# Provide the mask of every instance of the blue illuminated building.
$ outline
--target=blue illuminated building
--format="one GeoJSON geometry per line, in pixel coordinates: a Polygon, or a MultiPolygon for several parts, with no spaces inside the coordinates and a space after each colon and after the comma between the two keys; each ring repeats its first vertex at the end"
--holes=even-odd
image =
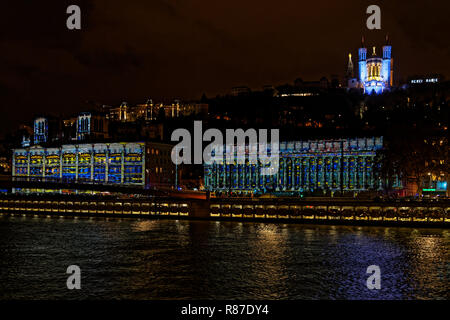
{"type": "Polygon", "coordinates": [[[383,148],[383,137],[378,137],[364,138],[281,142],[278,172],[273,175],[260,175],[261,163],[249,163],[247,153],[245,161],[236,161],[228,162],[224,160],[205,164],[205,189],[214,192],[231,192],[243,194],[253,193],[258,194],[268,193],[287,194],[300,194],[304,192],[329,192],[341,191],[348,192],[377,190],[381,189],[381,182],[376,176],[376,152],[383,148]]]}
{"type": "Polygon", "coordinates": [[[365,94],[373,94],[371,93],[379,94],[391,88],[393,84],[393,61],[391,52],[392,48],[387,42],[382,48],[382,56],[378,56],[376,52],[376,47],[372,47],[372,51],[369,57],[367,47],[364,47],[364,40],[362,46],[358,51],[359,63],[358,61],[359,71],[359,77],[358,81],[359,87],[363,89],[365,94]]]}
{"type": "Polygon", "coordinates": [[[77,117],[76,128],[76,134],[77,140],[84,140],[90,134],[91,130],[91,117],[92,117],[91,113],[87,112],[83,112],[77,117]]]}
{"type": "Polygon", "coordinates": [[[95,182],[113,184],[136,185],[171,184],[175,173],[170,156],[171,146],[167,144],[139,142],[125,142],[121,143],[66,144],[59,147],[52,147],[44,148],[40,146],[35,146],[13,150],[13,157],[12,161],[13,167],[12,174],[16,177],[28,177],[46,180],[56,180],[86,182],[95,182]]]}
{"type": "Polygon", "coordinates": [[[76,140],[80,141],[93,140],[103,140],[109,138],[108,131],[108,122],[103,115],[95,112],[83,112],[78,115],[76,122],[76,140]]]}
{"type": "Polygon", "coordinates": [[[43,117],[39,117],[34,120],[34,144],[38,144],[47,142],[48,140],[48,119],[43,117]]]}

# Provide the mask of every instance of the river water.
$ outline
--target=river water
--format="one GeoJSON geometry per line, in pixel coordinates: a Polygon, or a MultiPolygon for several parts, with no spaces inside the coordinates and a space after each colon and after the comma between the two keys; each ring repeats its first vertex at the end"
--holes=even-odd
{"type": "Polygon", "coordinates": [[[173,220],[147,220],[108,218],[8,217],[0,215],[0,299],[448,299],[449,283],[450,231],[445,229],[428,229],[313,225],[173,220]],[[68,290],[66,286],[68,265],[78,265],[81,269],[81,290],[68,290]],[[379,265],[381,272],[381,290],[369,290],[365,283],[370,274],[366,274],[368,265],[379,265]]]}

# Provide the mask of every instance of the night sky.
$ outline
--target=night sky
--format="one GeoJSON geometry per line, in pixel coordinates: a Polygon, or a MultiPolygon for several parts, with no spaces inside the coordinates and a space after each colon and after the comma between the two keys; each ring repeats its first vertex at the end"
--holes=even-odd
{"type": "Polygon", "coordinates": [[[209,97],[229,92],[232,86],[246,85],[254,89],[270,84],[275,86],[292,81],[299,77],[305,80],[318,80],[321,76],[344,75],[349,51],[355,56],[363,34],[367,45],[383,45],[386,32],[391,40],[395,67],[394,82],[414,74],[442,73],[448,79],[450,75],[449,46],[449,19],[450,5],[448,0],[436,1],[356,1],[244,0],[158,0],[124,1],[101,0],[89,1],[35,1],[13,0],[0,3],[0,102],[3,115],[0,119],[0,136],[17,128],[20,123],[30,121],[37,114],[69,115],[89,108],[88,101],[114,105],[126,100],[132,104],[151,98],[156,102],[163,98],[170,102],[173,98],[198,99],[204,93],[209,97]],[[377,31],[368,30],[365,25],[367,6],[371,4],[378,4],[381,8],[382,29],[377,31]],[[80,5],[82,14],[82,30],[67,30],[66,25],[66,7],[71,4],[80,5]]]}

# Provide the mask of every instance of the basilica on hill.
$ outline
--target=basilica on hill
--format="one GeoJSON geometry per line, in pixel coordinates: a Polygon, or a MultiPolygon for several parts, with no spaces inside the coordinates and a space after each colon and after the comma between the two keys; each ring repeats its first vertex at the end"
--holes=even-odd
{"type": "Polygon", "coordinates": [[[352,56],[350,53],[349,58],[346,77],[348,82],[348,88],[359,88],[363,89],[364,93],[369,94],[373,93],[378,94],[390,89],[393,85],[393,61],[391,52],[392,48],[389,44],[388,38],[386,35],[386,43],[377,54],[377,48],[374,46],[369,49],[365,46],[364,38],[362,38],[362,44],[358,51],[358,70],[357,77],[355,77],[352,56]]]}

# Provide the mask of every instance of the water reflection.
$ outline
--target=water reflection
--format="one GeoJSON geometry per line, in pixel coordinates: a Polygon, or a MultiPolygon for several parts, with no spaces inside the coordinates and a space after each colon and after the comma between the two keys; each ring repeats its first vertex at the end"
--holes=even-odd
{"type": "Polygon", "coordinates": [[[191,299],[383,299],[446,298],[448,289],[449,231],[442,229],[424,229],[329,226],[174,220],[66,219],[26,218],[20,216],[0,219],[0,284],[0,298],[32,299],[76,298],[191,299]],[[72,292],[65,288],[65,270],[69,264],[79,264],[83,275],[83,290],[72,292]],[[382,275],[381,290],[368,290],[366,286],[366,268],[373,264],[380,266],[382,275]]]}

